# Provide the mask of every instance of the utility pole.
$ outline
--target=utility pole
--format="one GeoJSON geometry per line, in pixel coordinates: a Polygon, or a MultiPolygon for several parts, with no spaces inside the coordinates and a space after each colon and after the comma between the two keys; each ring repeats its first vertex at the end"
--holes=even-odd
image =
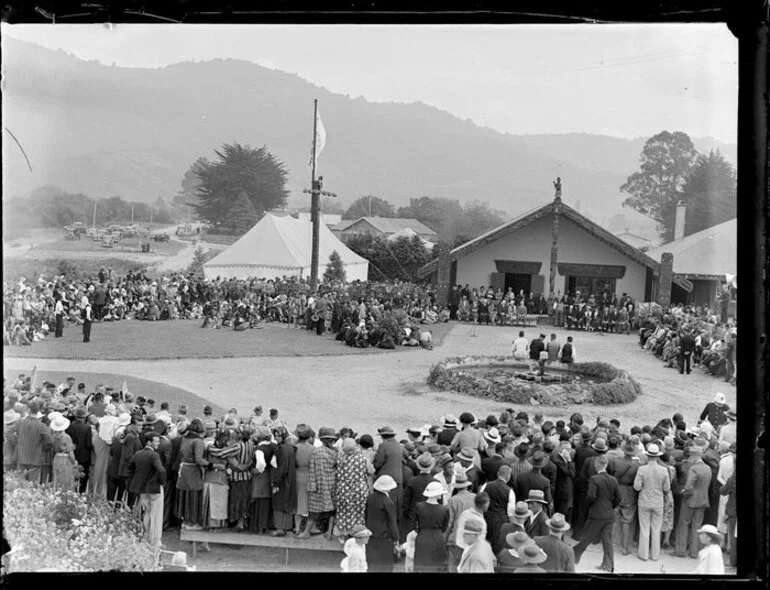
{"type": "Polygon", "coordinates": [[[323,182],[323,175],[316,180],[316,159],[317,137],[317,129],[318,115],[317,117],[318,100],[314,99],[314,113],[311,174],[311,189],[304,189],[303,192],[311,194],[312,249],[310,284],[311,292],[315,292],[318,284],[319,251],[320,231],[320,195],[326,196],[337,197],[335,193],[328,192],[322,190],[323,182]]]}

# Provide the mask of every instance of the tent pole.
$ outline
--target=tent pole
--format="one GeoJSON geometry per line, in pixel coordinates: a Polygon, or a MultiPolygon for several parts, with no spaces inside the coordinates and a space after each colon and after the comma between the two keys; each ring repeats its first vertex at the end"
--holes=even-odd
{"type": "Polygon", "coordinates": [[[319,251],[319,231],[320,187],[316,185],[316,153],[317,131],[317,106],[318,100],[314,99],[313,137],[312,158],[311,189],[311,210],[312,232],[312,247],[311,270],[310,285],[312,293],[317,289],[318,281],[319,251]]]}

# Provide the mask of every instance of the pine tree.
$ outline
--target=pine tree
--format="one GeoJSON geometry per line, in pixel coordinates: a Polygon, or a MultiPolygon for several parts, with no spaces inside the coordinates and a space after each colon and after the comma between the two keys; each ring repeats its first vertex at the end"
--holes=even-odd
{"type": "Polygon", "coordinates": [[[235,201],[228,214],[228,225],[233,228],[235,234],[241,234],[245,233],[255,225],[259,219],[258,211],[251,200],[245,192],[241,192],[235,201]]]}
{"type": "Polygon", "coordinates": [[[324,282],[330,282],[335,281],[346,282],[346,272],[341,257],[335,249],[329,256],[329,261],[323,276],[324,282]]]}

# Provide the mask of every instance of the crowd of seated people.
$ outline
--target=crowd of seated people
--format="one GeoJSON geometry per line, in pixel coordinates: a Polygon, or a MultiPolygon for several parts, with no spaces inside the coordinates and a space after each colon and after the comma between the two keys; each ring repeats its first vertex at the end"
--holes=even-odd
{"type": "Polygon", "coordinates": [[[710,307],[678,304],[665,309],[658,306],[648,306],[640,313],[639,338],[639,345],[662,360],[664,366],[681,370],[685,352],[691,352],[691,365],[735,385],[737,327],[734,321],[722,322],[710,307]],[[685,336],[693,340],[689,343],[684,342],[685,336]]]}

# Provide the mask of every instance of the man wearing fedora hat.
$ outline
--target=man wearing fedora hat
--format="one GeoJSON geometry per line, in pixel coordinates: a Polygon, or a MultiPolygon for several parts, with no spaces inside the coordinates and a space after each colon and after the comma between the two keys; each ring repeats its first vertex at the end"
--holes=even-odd
{"type": "Polygon", "coordinates": [[[635,444],[629,440],[623,446],[623,457],[616,458],[610,461],[607,472],[616,478],[619,486],[620,500],[619,509],[617,515],[621,529],[621,546],[623,555],[629,555],[631,551],[630,547],[637,518],[637,492],[634,488],[634,482],[640,463],[635,459],[637,451],[635,444]]]}
{"type": "Polygon", "coordinates": [[[533,541],[525,544],[517,550],[517,554],[524,565],[515,568],[513,573],[546,573],[546,570],[539,566],[544,563],[548,557],[546,553],[533,541]]]}
{"type": "Polygon", "coordinates": [[[515,507],[514,513],[509,518],[509,522],[503,525],[500,530],[498,544],[501,546],[508,544],[507,539],[511,534],[518,532],[526,533],[526,525],[532,514],[528,507],[527,503],[523,501],[517,501],[515,507]]]}
{"type": "Polygon", "coordinates": [[[634,489],[639,492],[638,499],[639,533],[638,558],[644,561],[651,559],[655,561],[659,558],[663,513],[666,495],[670,493],[671,489],[669,470],[660,463],[659,458],[663,454],[655,443],[649,443],[646,452],[649,461],[638,469],[634,482],[634,489]]]}
{"type": "Polygon", "coordinates": [[[166,471],[162,464],[161,458],[157,451],[160,443],[160,437],[158,433],[153,431],[146,434],[144,448],[133,456],[129,462],[129,479],[128,488],[131,493],[139,496],[139,508],[143,518],[145,536],[153,547],[159,548],[161,543],[163,519],[163,487],[166,477],[166,471]]]}
{"type": "Polygon", "coordinates": [[[554,513],[553,517],[545,522],[549,530],[548,535],[542,536],[532,536],[533,540],[546,554],[547,558],[543,563],[541,567],[547,571],[552,572],[558,572],[575,573],[575,558],[573,550],[562,538],[564,533],[570,529],[570,525],[566,521],[564,517],[561,513],[554,513]]]}
{"type": "Polygon", "coordinates": [[[524,500],[532,514],[526,524],[525,529],[527,533],[531,537],[547,535],[548,531],[547,521],[548,519],[544,509],[547,505],[544,494],[542,490],[531,490],[528,496],[524,500]]]}
{"type": "Polygon", "coordinates": [[[689,557],[697,559],[699,549],[698,540],[698,530],[702,525],[706,509],[710,506],[709,493],[712,477],[712,469],[703,462],[703,454],[707,444],[704,438],[697,437],[690,449],[692,461],[682,493],[682,500],[676,532],[676,549],[672,554],[678,557],[684,557],[689,546],[689,557]]]}
{"type": "Polygon", "coordinates": [[[483,538],[484,530],[484,525],[481,519],[477,518],[468,518],[465,522],[462,531],[464,541],[467,545],[464,550],[457,568],[458,573],[494,573],[494,569],[496,564],[496,559],[489,543],[483,538]]]}
{"type": "Polygon", "coordinates": [[[510,478],[510,466],[503,464],[498,470],[496,479],[483,485],[480,490],[490,495],[490,506],[484,516],[488,527],[486,538],[492,545],[492,551],[496,554],[503,548],[499,542],[501,528],[515,512],[516,496],[509,484],[510,478]]]}
{"type": "Polygon", "coordinates": [[[552,509],[553,505],[551,491],[551,484],[548,478],[543,475],[541,471],[544,466],[548,463],[547,457],[543,451],[538,450],[533,453],[530,462],[532,468],[529,472],[520,473],[513,483],[515,494],[518,498],[528,498],[531,490],[540,490],[544,493],[544,498],[547,504],[547,510],[552,509]]]}
{"type": "Polygon", "coordinates": [[[464,446],[456,456],[457,461],[455,465],[455,472],[458,473],[463,472],[471,483],[471,492],[477,492],[481,484],[482,476],[481,472],[473,463],[475,457],[473,449],[464,446]]]}
{"type": "Polygon", "coordinates": [[[458,473],[455,477],[454,487],[456,492],[449,500],[447,504],[449,515],[449,522],[444,534],[444,537],[447,548],[448,566],[450,572],[455,571],[462,554],[462,549],[457,544],[456,540],[458,529],[458,524],[460,515],[474,507],[475,494],[468,490],[471,484],[464,473],[458,473]]]}
{"type": "Polygon", "coordinates": [[[719,442],[725,441],[729,444],[736,443],[737,441],[736,425],[737,415],[735,411],[731,410],[727,410],[725,414],[727,422],[718,428],[719,438],[718,437],[719,442]]]}
{"type": "Polygon", "coordinates": [[[606,472],[609,458],[605,454],[597,457],[595,463],[598,473],[590,478],[587,498],[589,506],[585,528],[580,542],[573,547],[575,558],[575,563],[579,563],[581,556],[589,544],[601,541],[603,549],[603,561],[596,569],[612,573],[614,569],[613,529],[615,518],[615,510],[621,501],[619,486],[616,478],[606,472]]]}
{"type": "Polygon", "coordinates": [[[74,420],[66,432],[72,440],[75,446],[75,456],[79,465],[83,471],[79,483],[79,491],[82,493],[86,490],[88,482],[91,459],[91,453],[93,449],[92,434],[92,428],[85,422],[88,415],[87,410],[83,407],[78,407],[75,411],[74,420]]]}
{"type": "Polygon", "coordinates": [[[457,431],[457,419],[453,414],[448,414],[441,419],[442,430],[438,434],[436,440],[437,444],[444,445],[451,445],[453,439],[457,431]]]}

